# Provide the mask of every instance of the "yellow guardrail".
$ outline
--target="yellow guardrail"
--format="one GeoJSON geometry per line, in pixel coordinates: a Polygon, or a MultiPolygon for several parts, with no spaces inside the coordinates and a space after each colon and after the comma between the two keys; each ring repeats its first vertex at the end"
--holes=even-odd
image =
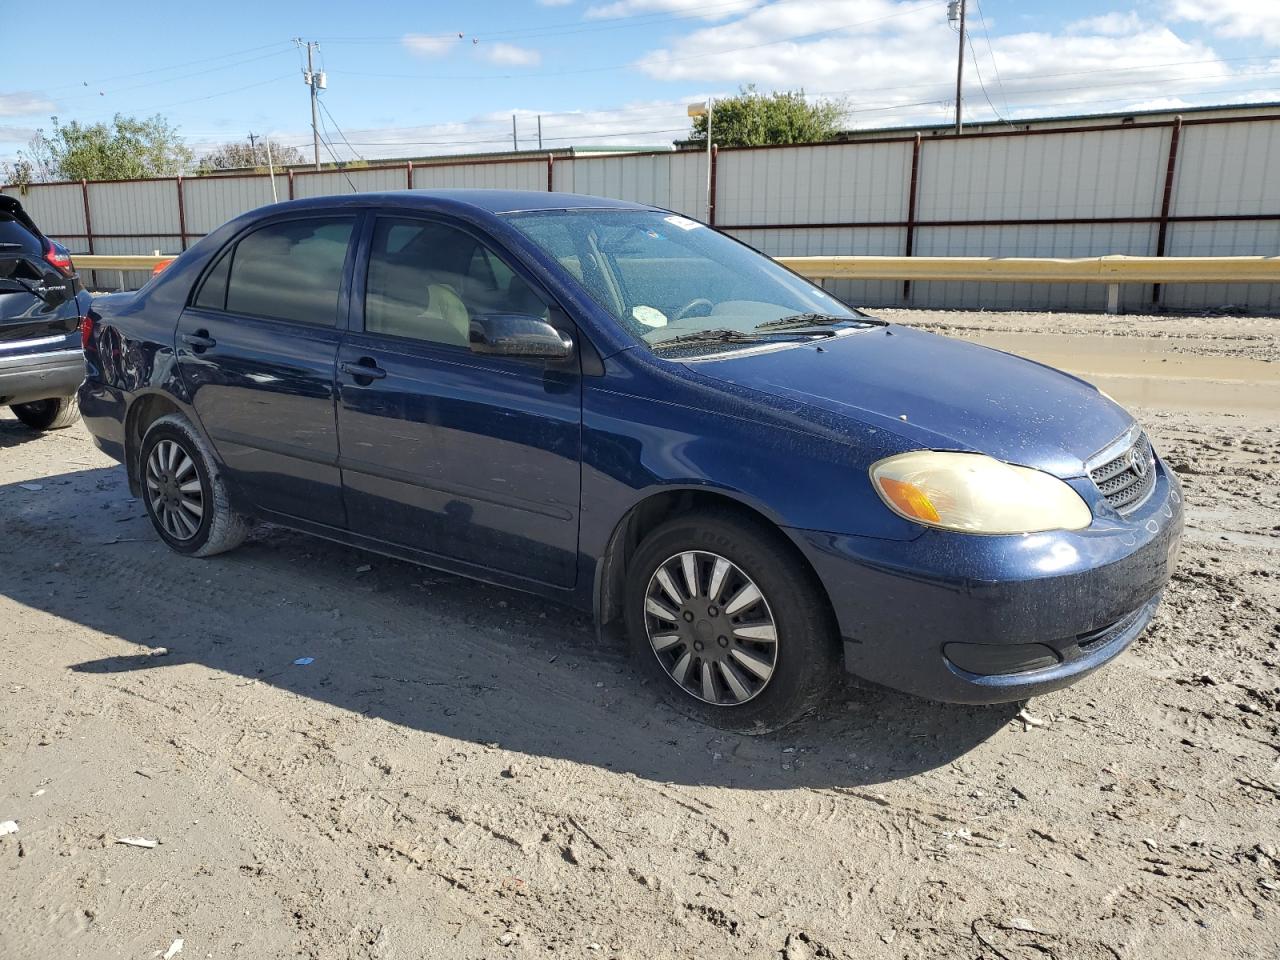
{"type": "Polygon", "coordinates": [[[856,256],[819,257],[781,257],[778,261],[810,278],[880,280],[919,280],[1009,282],[1129,283],[1161,283],[1280,282],[1280,257],[1155,257],[1116,255],[1084,258],[1020,258],[856,256]]]}
{"type": "Polygon", "coordinates": [[[73,255],[73,260],[78,270],[101,270],[150,271],[158,264],[171,262],[177,255],[73,255]]]}
{"type": "MultiPolygon", "coordinates": [[[[1059,283],[1096,283],[1108,285],[1108,313],[1118,311],[1120,283],[1280,283],[1280,257],[1156,257],[1113,255],[1083,258],[1019,258],[871,256],[779,257],[778,261],[810,279],[829,279],[1059,283]]],[[[135,256],[83,255],[74,257],[78,268],[91,270],[150,271],[159,264],[170,262],[176,255],[135,256]]]]}

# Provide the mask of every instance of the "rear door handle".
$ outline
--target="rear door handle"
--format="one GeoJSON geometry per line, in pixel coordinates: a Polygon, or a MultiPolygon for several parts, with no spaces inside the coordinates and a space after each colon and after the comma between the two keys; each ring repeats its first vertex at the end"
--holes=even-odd
{"type": "Polygon", "coordinates": [[[190,346],[197,352],[216,346],[216,340],[208,335],[206,331],[201,330],[193,334],[184,334],[180,337],[184,343],[190,346]]]}
{"type": "Polygon", "coordinates": [[[387,374],[385,370],[377,366],[375,361],[366,357],[357,362],[341,362],[339,368],[343,373],[352,377],[358,381],[362,380],[369,381],[386,378],[387,374]]]}

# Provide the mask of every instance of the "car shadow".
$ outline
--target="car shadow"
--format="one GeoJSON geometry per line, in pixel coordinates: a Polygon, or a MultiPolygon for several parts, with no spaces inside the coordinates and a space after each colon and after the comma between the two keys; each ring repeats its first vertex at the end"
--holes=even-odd
{"type": "Polygon", "coordinates": [[[4,411],[4,415],[0,415],[0,450],[18,447],[42,438],[44,434],[27,426],[17,419],[11,416],[6,408],[0,408],[4,411]]]}
{"type": "Polygon", "coordinates": [[[175,556],[154,536],[140,503],[130,499],[122,468],[85,470],[47,478],[37,494],[13,484],[0,485],[0,504],[10,555],[38,557],[37,565],[0,563],[0,593],[19,603],[138,646],[129,652],[69,665],[87,679],[110,674],[117,685],[144,674],[149,685],[194,665],[277,688],[405,728],[554,759],[571,760],[663,782],[771,789],[864,786],[900,779],[947,764],[994,735],[1016,715],[1018,706],[972,707],[936,704],[843,678],[834,696],[814,715],[777,733],[753,738],[716,730],[677,713],[635,671],[619,638],[598,639],[588,617],[550,602],[271,527],[259,527],[249,542],[235,552],[202,561],[175,556]],[[160,657],[148,652],[161,644],[169,651],[160,657]]]}

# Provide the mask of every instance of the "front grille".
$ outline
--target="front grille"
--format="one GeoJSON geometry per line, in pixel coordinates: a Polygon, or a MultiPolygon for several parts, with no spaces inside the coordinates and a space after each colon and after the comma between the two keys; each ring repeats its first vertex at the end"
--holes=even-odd
{"type": "MultiPolygon", "coordinates": [[[[1090,468],[1090,477],[1109,504],[1122,515],[1130,513],[1142,505],[1150,495],[1155,486],[1155,461],[1153,449],[1145,432],[1139,432],[1134,440],[1104,462],[1090,468]]],[[[1113,447],[1108,449],[1108,453],[1114,451],[1113,447]]]]}

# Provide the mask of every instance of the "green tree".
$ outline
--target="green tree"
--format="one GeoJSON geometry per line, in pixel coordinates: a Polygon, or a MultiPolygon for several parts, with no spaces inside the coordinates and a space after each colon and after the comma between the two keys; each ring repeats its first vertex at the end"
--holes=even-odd
{"type": "MultiPolygon", "coordinates": [[[[718,146],[757,146],[820,142],[832,139],[840,130],[842,121],[849,109],[844,100],[823,99],[810,102],[801,90],[760,94],[752,84],[741,88],[738,95],[713,102],[712,140],[718,146]]],[[[693,117],[689,141],[706,144],[707,116],[693,117]]]]}
{"type": "MultiPolygon", "coordinates": [[[[201,173],[232,169],[259,168],[266,170],[268,166],[267,141],[259,139],[254,146],[246,142],[232,142],[223,144],[201,157],[198,168],[201,173]]],[[[270,160],[275,167],[284,167],[306,163],[305,158],[297,147],[285,145],[271,139],[270,144],[270,160]]]]}
{"type": "Polygon", "coordinates": [[[192,168],[193,154],[170,122],[160,115],[142,119],[117,114],[110,123],[82,124],[76,120],[64,125],[54,116],[51,131],[38,130],[14,163],[7,165],[6,173],[20,184],[58,180],[138,179],[187,173],[192,168]]]}

